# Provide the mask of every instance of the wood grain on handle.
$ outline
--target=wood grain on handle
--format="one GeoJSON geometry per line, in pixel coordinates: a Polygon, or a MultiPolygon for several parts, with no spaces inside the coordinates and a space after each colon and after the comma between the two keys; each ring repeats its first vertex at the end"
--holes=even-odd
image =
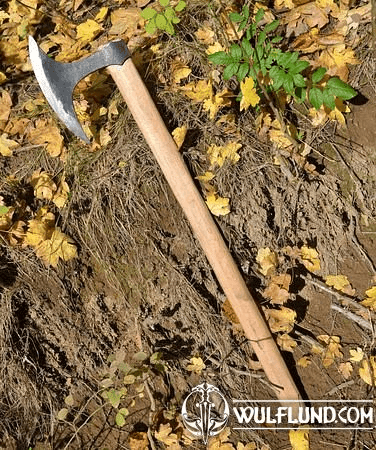
{"type": "Polygon", "coordinates": [[[258,307],[250,293],[215,223],[184,162],[149,93],[131,59],[127,59],[123,66],[111,66],[106,68],[112,76],[162,170],[173,192],[189,221],[191,226],[205,253],[225,294],[238,318],[246,336],[251,342],[254,350],[270,382],[275,385],[278,398],[283,399],[298,400],[300,396],[297,388],[263,317],[258,307]]]}

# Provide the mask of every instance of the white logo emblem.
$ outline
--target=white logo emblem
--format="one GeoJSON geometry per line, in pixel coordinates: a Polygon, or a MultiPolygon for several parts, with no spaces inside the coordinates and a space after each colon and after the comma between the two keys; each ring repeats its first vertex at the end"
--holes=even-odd
{"type": "Polygon", "coordinates": [[[225,427],[229,417],[229,407],[226,400],[218,388],[205,382],[193,388],[191,392],[184,401],[182,407],[182,415],[183,421],[186,427],[193,435],[201,437],[206,445],[209,437],[219,434],[225,427]]]}

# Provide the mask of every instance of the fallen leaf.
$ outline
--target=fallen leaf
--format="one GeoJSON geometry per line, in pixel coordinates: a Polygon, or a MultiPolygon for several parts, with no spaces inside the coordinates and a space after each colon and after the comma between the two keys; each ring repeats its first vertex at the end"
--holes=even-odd
{"type": "Polygon", "coordinates": [[[308,270],[312,272],[320,270],[321,266],[320,265],[320,261],[318,257],[318,253],[316,249],[308,247],[309,246],[302,246],[300,250],[301,252],[301,259],[303,264],[308,270]]]}
{"type": "Polygon", "coordinates": [[[191,82],[180,88],[186,96],[196,102],[202,102],[212,96],[212,82],[205,80],[200,80],[197,82],[191,82]]]}
{"type": "Polygon", "coordinates": [[[188,126],[184,125],[183,126],[175,128],[172,132],[172,135],[175,142],[178,148],[179,149],[180,149],[184,141],[187,131],[187,127],[188,126]]]}
{"type": "Polygon", "coordinates": [[[12,220],[15,209],[14,207],[6,207],[2,204],[2,212],[0,215],[0,231],[8,231],[12,224],[12,220]]]}
{"type": "Polygon", "coordinates": [[[197,374],[201,374],[203,369],[205,369],[206,366],[203,361],[201,357],[192,357],[190,360],[190,364],[188,364],[187,369],[188,371],[193,372],[197,374]]]}
{"type": "Polygon", "coordinates": [[[351,356],[349,359],[349,360],[354,362],[358,362],[362,361],[364,357],[364,353],[362,349],[359,347],[356,348],[358,349],[350,349],[349,352],[351,356]]]}
{"type": "Polygon", "coordinates": [[[211,54],[222,51],[225,51],[225,47],[222,46],[219,42],[215,42],[213,45],[209,45],[207,49],[206,50],[206,54],[210,55],[211,54]]]}
{"type": "Polygon", "coordinates": [[[294,4],[293,0],[275,0],[274,2],[274,6],[277,10],[284,9],[291,9],[295,8],[295,4],[294,4]]]}
{"type": "Polygon", "coordinates": [[[303,356],[297,361],[297,365],[304,368],[308,367],[312,362],[309,356],[303,356]]]}
{"type": "Polygon", "coordinates": [[[209,117],[212,121],[220,109],[227,106],[231,106],[232,101],[231,98],[233,96],[233,92],[226,88],[220,92],[214,95],[212,95],[208,98],[204,100],[203,106],[204,110],[209,111],[209,117]]]}
{"type": "Polygon", "coordinates": [[[289,308],[282,306],[281,309],[264,309],[265,314],[268,320],[269,325],[272,332],[283,332],[288,333],[292,331],[295,321],[297,314],[295,311],[289,308]]]}
{"type": "Polygon", "coordinates": [[[372,310],[376,311],[376,286],[374,286],[369,289],[365,291],[365,293],[367,296],[364,300],[360,302],[362,305],[372,310]]]}
{"type": "Polygon", "coordinates": [[[222,216],[226,215],[230,213],[229,198],[223,198],[218,196],[214,193],[211,193],[207,195],[206,201],[205,201],[209,209],[213,215],[218,216],[222,216]]]}
{"type": "Polygon", "coordinates": [[[0,136],[0,154],[3,156],[7,157],[11,157],[13,154],[12,150],[18,147],[19,147],[19,145],[16,141],[9,139],[8,140],[8,135],[9,134],[5,133],[0,136]]]}
{"type": "Polygon", "coordinates": [[[297,346],[297,343],[289,334],[285,333],[277,336],[277,343],[281,349],[282,351],[286,351],[293,352],[295,347],[297,346]]]}
{"type": "Polygon", "coordinates": [[[146,432],[131,432],[129,436],[129,446],[130,450],[147,450],[149,445],[148,437],[146,432]]]}
{"type": "Polygon", "coordinates": [[[282,288],[277,284],[273,282],[271,282],[267,288],[263,291],[263,295],[267,298],[269,298],[272,304],[277,304],[281,305],[287,302],[289,298],[289,293],[286,289],[282,288]]]}
{"type": "Polygon", "coordinates": [[[203,174],[205,175],[196,176],[195,178],[200,181],[204,182],[208,182],[212,180],[215,176],[213,172],[209,171],[207,171],[203,174]]]}
{"type": "Polygon", "coordinates": [[[114,35],[124,39],[129,39],[137,34],[137,28],[143,26],[143,32],[145,32],[144,27],[145,22],[141,15],[141,8],[135,7],[131,7],[129,8],[122,8],[116,9],[111,12],[111,20],[112,26],[109,31],[109,35],[114,35]]]}
{"type": "Polygon", "coordinates": [[[247,110],[250,106],[254,107],[259,103],[260,99],[256,92],[254,85],[254,81],[252,77],[248,77],[241,81],[240,85],[242,96],[240,104],[240,111],[247,110]]]}
{"type": "Polygon", "coordinates": [[[9,92],[4,89],[1,93],[0,104],[0,122],[6,122],[9,118],[12,106],[12,100],[10,95],[9,92]]]}
{"type": "Polygon", "coordinates": [[[240,158],[239,154],[236,152],[243,146],[238,142],[232,141],[223,146],[210,145],[207,150],[207,153],[209,157],[210,164],[213,166],[217,165],[221,168],[227,159],[232,163],[236,163],[240,158]]]}
{"type": "Polygon", "coordinates": [[[167,446],[172,446],[170,445],[178,444],[178,437],[176,433],[172,433],[172,429],[170,423],[165,423],[167,424],[161,424],[158,431],[155,432],[155,438],[167,446]]]}
{"type": "Polygon", "coordinates": [[[278,265],[278,259],[277,254],[273,251],[269,250],[271,249],[267,247],[265,248],[261,248],[259,249],[256,257],[256,261],[259,263],[260,267],[260,272],[265,276],[271,275],[274,272],[278,265]]]}
{"type": "Polygon", "coordinates": [[[324,351],[322,354],[322,359],[324,367],[329,367],[335,360],[335,358],[342,358],[343,356],[342,352],[340,351],[342,347],[340,343],[340,337],[338,336],[321,335],[316,337],[318,340],[326,344],[324,351]]]}
{"type": "Polygon", "coordinates": [[[68,185],[65,180],[66,179],[63,175],[55,193],[52,199],[53,203],[59,208],[63,208],[66,204],[68,200],[70,190],[68,185]]]}
{"type": "Polygon", "coordinates": [[[213,30],[208,26],[205,26],[199,29],[194,33],[197,39],[202,43],[206,45],[210,45],[214,43],[214,38],[215,34],[213,30]]]}
{"type": "Polygon", "coordinates": [[[345,82],[347,82],[349,72],[348,65],[360,64],[359,58],[358,60],[353,49],[346,47],[346,43],[330,46],[323,50],[319,57],[315,61],[315,65],[328,68],[327,74],[333,76],[337,76],[345,82]]]}
{"type": "Polygon", "coordinates": [[[30,129],[28,133],[28,137],[31,144],[42,145],[46,145],[46,149],[50,156],[55,157],[61,155],[63,148],[63,137],[61,136],[59,128],[55,124],[52,119],[48,120],[42,119],[38,119],[35,123],[34,128],[30,129]]]}
{"type": "Polygon", "coordinates": [[[57,189],[56,185],[53,181],[51,175],[44,171],[42,171],[39,169],[33,173],[31,179],[30,183],[34,189],[34,194],[37,198],[42,199],[52,200],[53,197],[57,189]]]}
{"type": "Polygon", "coordinates": [[[36,219],[28,220],[28,228],[24,240],[24,244],[36,248],[44,241],[49,238],[52,234],[53,230],[49,227],[48,223],[36,219]]]}
{"type": "Polygon", "coordinates": [[[107,15],[108,11],[108,7],[101,7],[101,8],[97,14],[96,15],[94,19],[94,21],[99,22],[103,22],[107,15]]]}
{"type": "Polygon", "coordinates": [[[359,375],[364,382],[372,386],[376,386],[376,357],[374,356],[370,356],[369,361],[365,358],[362,362],[362,366],[359,370],[359,375]]]}
{"type": "Polygon", "coordinates": [[[56,268],[59,260],[60,259],[66,262],[76,257],[77,255],[77,249],[75,245],[74,246],[74,241],[65,234],[57,227],[56,227],[53,232],[50,239],[43,241],[36,249],[36,254],[44,261],[46,265],[51,265],[56,268]]]}
{"type": "Polygon", "coordinates": [[[189,75],[192,71],[192,69],[183,63],[181,62],[180,58],[176,58],[173,63],[171,68],[172,74],[172,78],[174,82],[174,83],[178,84],[182,80],[188,77],[189,75]]]}
{"type": "Polygon", "coordinates": [[[252,442],[248,443],[245,445],[243,443],[239,442],[237,444],[236,450],[257,450],[257,446],[256,443],[252,442]]]}
{"type": "Polygon", "coordinates": [[[92,42],[99,33],[103,30],[102,26],[95,21],[96,20],[88,19],[87,21],[77,26],[77,39],[81,40],[83,42],[87,43],[92,42]]]}
{"type": "Polygon", "coordinates": [[[309,450],[309,429],[305,428],[301,428],[296,430],[292,429],[289,430],[289,438],[291,445],[291,450],[309,450]]]}
{"type": "Polygon", "coordinates": [[[345,363],[340,363],[338,367],[338,371],[345,379],[349,379],[353,370],[353,367],[351,363],[349,362],[343,362],[345,363]]]}
{"type": "Polygon", "coordinates": [[[348,276],[340,275],[329,275],[327,276],[326,277],[325,282],[328,286],[332,286],[335,289],[342,292],[346,293],[347,295],[351,295],[351,296],[355,294],[355,290],[352,287],[347,277],[348,276]]]}
{"type": "Polygon", "coordinates": [[[209,440],[208,447],[207,445],[208,450],[235,450],[234,446],[229,442],[229,436],[231,432],[230,428],[226,427],[220,434],[216,436],[209,440]]]}

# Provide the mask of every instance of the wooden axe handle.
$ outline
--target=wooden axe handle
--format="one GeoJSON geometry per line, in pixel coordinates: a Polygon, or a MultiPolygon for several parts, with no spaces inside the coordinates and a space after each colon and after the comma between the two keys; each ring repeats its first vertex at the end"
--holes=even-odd
{"type": "Polygon", "coordinates": [[[246,336],[250,340],[254,350],[270,382],[275,386],[278,399],[293,400],[300,399],[299,392],[265,321],[247,287],[220,233],[180,154],[132,60],[128,59],[122,66],[109,66],[107,69],[112,76],[162,170],[174,194],[181,206],[212,267],[221,286],[240,322],[246,336]]]}

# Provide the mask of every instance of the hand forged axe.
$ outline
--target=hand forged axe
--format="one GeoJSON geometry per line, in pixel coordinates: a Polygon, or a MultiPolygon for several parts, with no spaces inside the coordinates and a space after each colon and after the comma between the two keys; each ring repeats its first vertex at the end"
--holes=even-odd
{"type": "Polygon", "coordinates": [[[240,322],[246,336],[250,341],[267,377],[273,386],[278,399],[294,401],[289,405],[295,409],[300,403],[300,394],[265,321],[222,237],[186,166],[149,93],[132,61],[126,44],[120,40],[110,42],[89,57],[70,63],[57,62],[48,57],[38,46],[34,39],[29,36],[29,49],[30,59],[37,79],[44,94],[51,106],[59,117],[71,131],[86,142],[89,142],[75,114],[72,98],[74,88],[81,79],[104,66],[113,78],[134,118],[184,212],[212,267],[221,286],[240,322]]]}

